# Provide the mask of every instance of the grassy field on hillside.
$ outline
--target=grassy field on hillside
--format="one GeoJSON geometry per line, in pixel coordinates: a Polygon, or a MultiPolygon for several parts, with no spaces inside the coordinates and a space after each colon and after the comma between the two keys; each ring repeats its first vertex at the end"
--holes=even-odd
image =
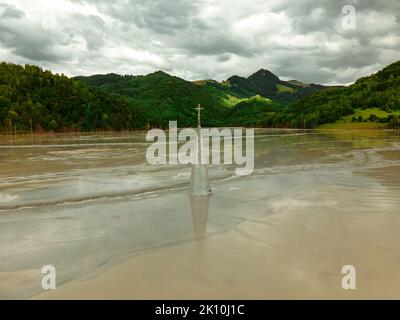
{"type": "Polygon", "coordinates": [[[400,111],[396,111],[389,113],[383,110],[376,108],[369,108],[367,109],[355,109],[355,113],[351,115],[348,115],[333,123],[324,124],[318,127],[320,129],[381,129],[385,128],[386,124],[377,122],[368,121],[364,122],[366,120],[372,115],[374,115],[380,118],[384,118],[390,115],[400,115],[400,111]],[[364,121],[362,122],[353,122],[353,118],[357,119],[361,116],[364,121]]]}
{"type": "Polygon", "coordinates": [[[295,89],[279,84],[277,84],[277,87],[276,85],[278,92],[279,93],[292,93],[296,91],[295,89]]]}
{"type": "Polygon", "coordinates": [[[356,117],[357,118],[362,115],[363,119],[368,119],[371,115],[375,115],[380,118],[384,118],[392,114],[393,115],[400,115],[400,111],[394,111],[390,113],[387,112],[381,109],[375,108],[370,108],[366,109],[355,109],[355,113],[353,115],[349,115],[342,118],[345,122],[350,122],[352,121],[352,117],[356,117]]]}

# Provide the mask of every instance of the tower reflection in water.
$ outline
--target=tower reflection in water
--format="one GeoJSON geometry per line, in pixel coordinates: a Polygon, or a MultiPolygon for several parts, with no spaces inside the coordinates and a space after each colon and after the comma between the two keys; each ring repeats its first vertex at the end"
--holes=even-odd
{"type": "Polygon", "coordinates": [[[209,212],[209,205],[211,196],[210,194],[201,196],[193,195],[189,194],[189,198],[193,225],[195,237],[196,240],[200,240],[205,236],[206,232],[207,225],[209,212]]]}
{"type": "MultiPolygon", "coordinates": [[[[199,163],[192,165],[191,172],[191,180],[189,192],[189,198],[193,223],[195,238],[197,241],[205,237],[208,219],[210,196],[211,191],[208,176],[208,171],[206,165],[199,163]]],[[[201,110],[203,110],[200,105],[196,108],[198,115],[197,132],[197,136],[196,140],[197,144],[197,154],[199,155],[199,159],[203,159],[203,145],[204,147],[201,131],[201,110]]]]}

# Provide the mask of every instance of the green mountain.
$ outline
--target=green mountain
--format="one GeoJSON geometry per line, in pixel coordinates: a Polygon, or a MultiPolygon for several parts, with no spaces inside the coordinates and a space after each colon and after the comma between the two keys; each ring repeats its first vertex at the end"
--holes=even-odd
{"type": "Polygon", "coordinates": [[[0,130],[5,132],[20,131],[45,131],[54,130],[58,131],[77,130],[83,130],[87,131],[99,129],[124,129],[135,128],[143,126],[143,119],[140,111],[120,97],[109,95],[101,91],[89,87],[81,82],[70,79],[63,75],[55,75],[38,67],[29,65],[22,66],[3,62],[0,66],[0,130]]]}
{"type": "Polygon", "coordinates": [[[270,125],[303,128],[313,128],[320,125],[328,123],[333,123],[337,121],[345,121],[350,118],[352,122],[368,122],[385,123],[390,127],[397,126],[399,122],[398,112],[400,109],[400,61],[392,64],[375,74],[370,76],[359,79],[356,83],[346,87],[329,88],[308,96],[292,104],[283,112],[275,116],[270,125]],[[374,110],[379,110],[385,112],[374,112],[374,110]]]}
{"type": "Polygon", "coordinates": [[[248,82],[254,85],[255,89],[262,95],[266,97],[269,97],[274,95],[278,92],[278,88],[277,85],[281,83],[280,79],[275,75],[271,72],[267,70],[261,69],[247,78],[248,82]]]}
{"type": "Polygon", "coordinates": [[[324,88],[323,86],[302,83],[297,81],[282,81],[276,76],[270,72],[262,69],[247,78],[232,76],[228,80],[220,82],[213,80],[203,80],[191,82],[175,77],[160,71],[144,76],[133,76],[129,75],[121,76],[114,74],[87,76],[74,78],[90,86],[95,87],[109,94],[116,94],[124,97],[128,103],[140,109],[150,127],[167,127],[170,119],[177,119],[179,126],[194,126],[196,119],[194,107],[199,103],[205,107],[203,124],[207,126],[223,126],[228,124],[241,125],[263,125],[275,113],[284,109],[284,105],[324,88]]]}
{"type": "Polygon", "coordinates": [[[249,98],[256,95],[256,93],[248,91],[244,87],[231,86],[228,81],[221,82],[221,83],[214,80],[201,80],[192,82],[201,89],[206,91],[218,99],[219,103],[228,108],[232,107],[243,98],[249,98]]]}
{"type": "Polygon", "coordinates": [[[88,85],[102,90],[103,92],[124,97],[129,104],[140,109],[147,123],[152,127],[168,127],[169,120],[177,120],[179,126],[194,126],[197,120],[195,108],[200,103],[204,108],[202,121],[205,126],[220,126],[224,125],[225,115],[227,111],[219,96],[211,92],[194,83],[172,76],[160,71],[143,76],[133,76],[129,75],[121,76],[113,74],[102,75],[98,75],[87,77],[76,77],[75,79],[80,81],[88,85]]]}
{"type": "Polygon", "coordinates": [[[229,110],[226,119],[226,125],[231,126],[260,127],[263,127],[272,120],[275,114],[282,111],[282,105],[278,104],[267,98],[258,95],[251,98],[247,98],[243,99],[236,103],[234,107],[229,110]]]}
{"type": "Polygon", "coordinates": [[[267,70],[261,69],[247,78],[242,77],[235,75],[222,82],[218,82],[214,80],[209,80],[195,81],[194,83],[218,98],[222,105],[229,108],[224,124],[232,126],[252,126],[256,127],[265,126],[269,126],[273,124],[275,116],[284,110],[285,106],[306,96],[327,88],[320,85],[303,83],[295,80],[287,81],[283,81],[271,72],[267,70]]]}
{"type": "Polygon", "coordinates": [[[301,98],[324,89],[328,87],[320,85],[303,83],[295,80],[287,81],[283,81],[271,72],[265,69],[261,69],[247,78],[242,77],[235,75],[220,83],[213,81],[197,81],[196,83],[201,86],[219,96],[228,104],[237,102],[237,99],[243,98],[247,98],[259,95],[274,101],[275,103],[279,103],[285,105],[289,104],[301,98]]]}
{"type": "Polygon", "coordinates": [[[177,120],[180,127],[194,126],[196,122],[195,106],[200,103],[205,109],[203,113],[203,126],[237,126],[268,127],[310,128],[328,124],[345,124],[351,127],[396,127],[400,125],[400,60],[369,77],[360,78],[356,83],[347,87],[324,87],[319,85],[302,83],[298,81],[283,81],[269,71],[262,69],[247,78],[234,76],[225,81],[206,80],[191,82],[172,76],[160,71],[144,76],[121,76],[116,74],[98,75],[71,79],[63,75],[54,74],[31,65],[22,66],[8,63],[0,63],[0,128],[1,132],[24,131],[115,130],[152,127],[168,127],[168,121],[177,120]]]}

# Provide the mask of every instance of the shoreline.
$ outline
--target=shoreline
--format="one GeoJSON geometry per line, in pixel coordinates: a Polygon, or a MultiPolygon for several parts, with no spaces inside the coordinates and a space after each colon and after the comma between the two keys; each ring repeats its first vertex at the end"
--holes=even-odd
{"type": "MultiPolygon", "coordinates": [[[[149,130],[142,128],[136,128],[138,129],[124,130],[109,130],[87,131],[76,131],[54,132],[32,132],[34,133],[26,132],[18,132],[17,134],[0,132],[0,137],[16,137],[47,136],[60,136],[64,135],[68,136],[79,135],[85,135],[96,134],[100,135],[115,134],[115,133],[122,134],[138,133],[142,132],[146,132],[149,130]]],[[[315,131],[347,131],[351,130],[364,131],[387,131],[391,132],[396,131],[400,131],[400,129],[387,128],[383,127],[356,127],[358,126],[350,127],[334,127],[336,128],[323,127],[326,125],[331,125],[335,123],[327,123],[314,128],[296,128],[274,127],[246,127],[242,126],[239,128],[253,128],[257,130],[296,131],[302,131],[306,132],[315,131]]],[[[236,128],[238,127],[224,126],[223,125],[215,128],[236,128]]],[[[178,127],[178,129],[182,129],[186,127],[178,127]]],[[[167,127],[163,129],[169,129],[167,127]]]]}

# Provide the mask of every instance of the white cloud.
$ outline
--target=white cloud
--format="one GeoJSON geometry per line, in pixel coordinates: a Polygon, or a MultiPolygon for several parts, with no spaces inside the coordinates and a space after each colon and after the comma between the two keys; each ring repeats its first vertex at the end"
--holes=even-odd
{"type": "Polygon", "coordinates": [[[357,28],[364,32],[375,35],[378,34],[385,34],[391,31],[398,30],[399,26],[398,22],[394,13],[390,13],[386,12],[386,13],[373,10],[373,11],[364,12],[366,13],[361,12],[357,14],[357,28]]]}
{"type": "Polygon", "coordinates": [[[244,2],[237,0],[174,0],[155,0],[151,1],[131,0],[29,0],[0,0],[0,59],[18,63],[30,63],[40,65],[53,71],[74,75],[114,72],[138,74],[151,72],[159,69],[187,79],[214,78],[221,81],[234,74],[246,76],[261,68],[269,69],[281,77],[321,83],[348,83],[399,59],[400,35],[399,16],[400,4],[398,0],[372,0],[354,1],[357,11],[357,30],[344,30],[340,27],[342,3],[329,0],[248,0],[244,2]]]}

